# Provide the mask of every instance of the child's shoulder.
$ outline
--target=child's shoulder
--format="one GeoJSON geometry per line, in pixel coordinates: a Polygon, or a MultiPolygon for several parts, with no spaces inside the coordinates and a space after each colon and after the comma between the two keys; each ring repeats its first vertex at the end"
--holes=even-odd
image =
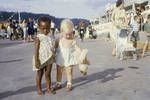
{"type": "Polygon", "coordinates": [[[42,35],[40,33],[36,35],[36,39],[41,40],[42,35]]]}
{"type": "Polygon", "coordinates": [[[69,40],[64,38],[61,38],[59,41],[60,43],[73,45],[77,44],[77,41],[74,39],[69,40]]]}
{"type": "Polygon", "coordinates": [[[43,34],[41,33],[37,33],[36,37],[38,38],[43,36],[43,34]]]}
{"type": "Polygon", "coordinates": [[[40,39],[46,38],[50,38],[50,36],[49,35],[45,35],[41,33],[38,33],[36,37],[40,39]]]}

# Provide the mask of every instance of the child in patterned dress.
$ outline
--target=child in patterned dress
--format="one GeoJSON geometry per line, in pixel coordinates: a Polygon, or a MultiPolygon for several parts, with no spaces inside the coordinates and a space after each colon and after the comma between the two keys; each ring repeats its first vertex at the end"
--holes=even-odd
{"type": "Polygon", "coordinates": [[[46,85],[47,93],[55,94],[56,93],[52,87],[51,89],[51,71],[53,62],[54,54],[54,47],[52,41],[53,40],[49,37],[48,33],[49,35],[51,24],[50,25],[51,21],[48,17],[47,17],[40,17],[38,21],[39,31],[40,31],[37,36],[35,40],[35,45],[33,61],[33,70],[36,71],[36,81],[37,91],[38,95],[43,95],[42,89],[41,86],[41,82],[43,74],[44,72],[45,74],[46,85]]]}

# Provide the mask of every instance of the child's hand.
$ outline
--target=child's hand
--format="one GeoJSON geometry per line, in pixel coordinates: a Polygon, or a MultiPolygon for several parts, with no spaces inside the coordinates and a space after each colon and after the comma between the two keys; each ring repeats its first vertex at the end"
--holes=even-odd
{"type": "Polygon", "coordinates": [[[40,67],[40,61],[39,60],[35,62],[35,65],[38,70],[40,67]]]}
{"type": "Polygon", "coordinates": [[[83,49],[80,54],[80,55],[79,59],[80,63],[85,64],[87,60],[86,56],[87,57],[88,50],[87,49],[83,49]]]}
{"type": "Polygon", "coordinates": [[[85,58],[79,63],[84,64],[90,65],[90,63],[88,59],[87,58],[86,56],[85,58]]]}

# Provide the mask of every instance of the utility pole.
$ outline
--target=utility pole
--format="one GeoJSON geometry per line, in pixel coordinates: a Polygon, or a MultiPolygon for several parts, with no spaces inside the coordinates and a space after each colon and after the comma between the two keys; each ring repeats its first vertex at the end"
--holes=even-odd
{"type": "Polygon", "coordinates": [[[21,18],[19,10],[18,12],[18,17],[19,25],[21,22],[21,18]]]}

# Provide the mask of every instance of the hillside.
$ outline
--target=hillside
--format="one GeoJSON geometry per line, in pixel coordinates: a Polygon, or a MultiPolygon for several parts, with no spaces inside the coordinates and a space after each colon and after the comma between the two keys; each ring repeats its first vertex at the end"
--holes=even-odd
{"type": "MultiPolygon", "coordinates": [[[[52,16],[48,14],[38,14],[26,12],[22,12],[20,13],[21,19],[21,20],[25,19],[32,18],[36,20],[41,16],[48,16],[53,22],[54,20],[54,22],[56,25],[56,27],[59,27],[61,20],[65,18],[57,18],[54,16],[52,16]]],[[[12,15],[13,17],[12,18],[16,20],[18,20],[18,13],[16,12],[12,12],[0,11],[0,21],[7,21],[12,15]]],[[[73,18],[72,20],[75,25],[79,25],[78,24],[81,19],[78,18],[73,18]]],[[[86,25],[89,24],[89,21],[85,19],[83,19],[81,20],[85,20],[84,21],[86,25]]]]}

